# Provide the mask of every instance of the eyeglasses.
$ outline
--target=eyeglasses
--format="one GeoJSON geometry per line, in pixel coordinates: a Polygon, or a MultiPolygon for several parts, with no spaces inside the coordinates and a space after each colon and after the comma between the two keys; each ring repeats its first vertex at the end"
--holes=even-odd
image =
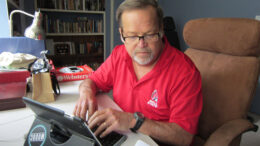
{"type": "Polygon", "coordinates": [[[125,43],[136,43],[140,40],[142,39],[147,42],[153,42],[158,41],[159,37],[160,39],[160,34],[159,32],[157,33],[144,35],[142,36],[130,36],[124,37],[122,33],[122,37],[125,43]]]}

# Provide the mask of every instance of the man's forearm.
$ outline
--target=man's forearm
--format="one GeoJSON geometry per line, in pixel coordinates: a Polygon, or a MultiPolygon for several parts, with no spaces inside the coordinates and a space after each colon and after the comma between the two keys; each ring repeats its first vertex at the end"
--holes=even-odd
{"type": "Polygon", "coordinates": [[[183,129],[178,125],[174,123],[170,123],[154,121],[153,120],[145,119],[145,121],[138,131],[147,135],[148,135],[157,140],[168,144],[177,145],[190,145],[191,141],[192,142],[193,137],[194,136],[183,129]]]}
{"type": "Polygon", "coordinates": [[[92,92],[93,95],[97,94],[96,93],[97,88],[95,84],[92,80],[87,78],[88,79],[86,79],[82,82],[81,83],[79,87],[79,91],[80,93],[85,92],[92,92]]]}

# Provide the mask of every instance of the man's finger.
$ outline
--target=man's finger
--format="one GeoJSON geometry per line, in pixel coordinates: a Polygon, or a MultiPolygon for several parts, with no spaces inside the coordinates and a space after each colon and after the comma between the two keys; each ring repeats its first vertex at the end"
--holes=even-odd
{"type": "Polygon", "coordinates": [[[109,123],[105,122],[104,122],[99,126],[98,127],[94,133],[95,135],[99,135],[102,131],[106,130],[107,127],[109,127],[109,123]]]}
{"type": "Polygon", "coordinates": [[[73,111],[73,115],[75,115],[76,117],[77,113],[78,105],[76,104],[73,111]]]}
{"type": "Polygon", "coordinates": [[[96,110],[96,107],[95,102],[91,101],[88,103],[89,108],[88,109],[88,119],[93,115],[96,110]]]}
{"type": "Polygon", "coordinates": [[[101,139],[102,138],[106,136],[114,130],[114,126],[112,125],[108,126],[107,126],[105,130],[103,130],[103,131],[100,135],[101,139]]]}
{"type": "Polygon", "coordinates": [[[96,111],[90,118],[88,122],[88,123],[90,127],[91,128],[92,128],[99,124],[100,123],[101,124],[105,121],[106,121],[107,118],[105,114],[104,115],[104,111],[96,111]]]}
{"type": "Polygon", "coordinates": [[[79,99],[74,109],[74,115],[80,117],[79,115],[80,113],[80,111],[79,111],[81,108],[80,100],[79,99]]]}
{"type": "Polygon", "coordinates": [[[86,101],[83,101],[81,104],[82,108],[81,106],[80,117],[85,120],[86,119],[86,115],[88,107],[88,104],[86,104],[86,101]]]}

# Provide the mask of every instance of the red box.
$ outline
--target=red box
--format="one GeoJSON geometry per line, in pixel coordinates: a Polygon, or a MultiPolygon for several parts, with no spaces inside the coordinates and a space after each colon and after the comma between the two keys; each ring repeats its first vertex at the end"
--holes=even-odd
{"type": "Polygon", "coordinates": [[[71,81],[82,80],[86,79],[92,72],[93,74],[93,69],[86,65],[82,65],[84,66],[75,66],[61,67],[56,69],[56,73],[57,79],[59,82],[71,81]]]}
{"type": "Polygon", "coordinates": [[[18,108],[25,107],[25,105],[22,100],[22,98],[26,93],[26,78],[30,76],[30,73],[27,71],[14,71],[10,72],[0,72],[0,110],[5,110],[18,108]]]}
{"type": "Polygon", "coordinates": [[[26,71],[9,71],[5,72],[0,72],[0,84],[14,82],[26,82],[26,78],[27,78],[30,76],[30,72],[26,71]]]}

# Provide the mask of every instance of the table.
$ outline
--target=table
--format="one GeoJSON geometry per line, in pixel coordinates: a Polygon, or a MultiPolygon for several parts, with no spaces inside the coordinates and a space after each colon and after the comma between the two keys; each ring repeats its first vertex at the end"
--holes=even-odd
{"type": "MultiPolygon", "coordinates": [[[[7,146],[21,146],[24,142],[28,132],[35,118],[33,112],[28,108],[20,108],[22,109],[17,109],[2,111],[0,111],[0,145],[7,146]]],[[[78,92],[78,88],[80,81],[74,81],[72,82],[68,82],[60,83],[61,95],[57,96],[55,102],[47,103],[49,105],[59,109],[63,110],[68,114],[72,114],[75,104],[79,96],[78,92]]],[[[158,145],[148,136],[140,133],[136,134],[131,132],[127,132],[129,133],[125,133],[128,137],[126,141],[121,146],[131,146],[136,145],[137,141],[145,142],[147,145],[156,146],[158,145]]],[[[121,109],[114,103],[112,99],[107,96],[103,95],[97,98],[99,109],[110,107],[121,110],[121,109]]]]}

